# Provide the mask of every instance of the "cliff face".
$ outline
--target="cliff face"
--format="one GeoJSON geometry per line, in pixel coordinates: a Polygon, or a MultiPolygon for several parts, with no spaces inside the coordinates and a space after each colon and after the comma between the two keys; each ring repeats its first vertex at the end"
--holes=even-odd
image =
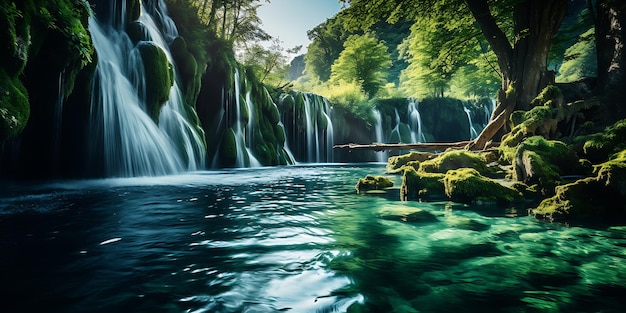
{"type": "Polygon", "coordinates": [[[61,146],[60,139],[63,133],[72,133],[74,128],[86,122],[89,102],[88,88],[93,72],[94,50],[87,28],[90,11],[89,4],[83,1],[63,0],[40,1],[34,0],[6,1],[0,4],[0,41],[2,45],[0,63],[0,140],[3,144],[3,172],[28,176],[54,172],[53,168],[73,161],[60,158],[56,152],[66,149],[65,155],[79,156],[74,149],[78,144],[76,140],[79,134],[68,137],[67,145],[61,146]],[[72,121],[65,127],[60,123],[64,119],[72,121]]]}

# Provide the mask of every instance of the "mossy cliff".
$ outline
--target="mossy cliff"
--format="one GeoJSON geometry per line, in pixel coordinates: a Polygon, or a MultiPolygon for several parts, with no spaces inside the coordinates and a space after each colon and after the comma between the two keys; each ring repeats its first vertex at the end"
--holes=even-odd
{"type": "Polygon", "coordinates": [[[89,95],[84,92],[93,75],[95,54],[87,28],[90,8],[85,1],[63,0],[42,1],[38,0],[4,1],[0,4],[0,76],[0,140],[4,147],[0,171],[5,174],[22,176],[47,175],[58,171],[66,164],[80,163],[84,156],[76,152],[76,147],[86,140],[79,135],[85,132],[75,130],[86,123],[89,106],[89,95]],[[55,155],[55,150],[67,150],[67,157],[62,159],[55,155]],[[61,125],[53,119],[73,120],[71,125],[61,125]],[[62,137],[68,138],[62,143],[57,140],[62,137]]]}

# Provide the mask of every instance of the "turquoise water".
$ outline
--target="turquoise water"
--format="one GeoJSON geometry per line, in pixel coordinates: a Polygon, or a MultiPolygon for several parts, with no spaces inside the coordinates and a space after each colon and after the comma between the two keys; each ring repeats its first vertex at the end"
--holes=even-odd
{"type": "Polygon", "coordinates": [[[357,179],[369,173],[382,174],[384,165],[305,165],[285,167],[201,172],[169,177],[23,183],[4,182],[0,197],[0,275],[2,279],[0,312],[503,312],[621,312],[626,304],[626,227],[555,225],[529,218],[522,208],[471,207],[447,202],[398,202],[397,190],[381,196],[357,195],[353,189],[357,179]]]}

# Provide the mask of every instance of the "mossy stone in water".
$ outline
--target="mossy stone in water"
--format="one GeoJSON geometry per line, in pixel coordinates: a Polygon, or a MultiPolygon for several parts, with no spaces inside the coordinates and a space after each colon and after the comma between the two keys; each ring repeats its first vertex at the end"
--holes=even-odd
{"type": "Polygon", "coordinates": [[[382,176],[367,175],[365,178],[361,178],[357,183],[355,189],[356,187],[357,192],[375,189],[382,189],[394,186],[393,183],[389,178],[382,176]]]}
{"type": "Polygon", "coordinates": [[[522,198],[519,192],[512,188],[503,185],[493,180],[483,176],[477,171],[471,168],[462,168],[455,170],[451,170],[446,173],[443,180],[445,189],[445,194],[454,201],[465,203],[473,203],[479,201],[491,203],[507,204],[522,198]]]}
{"type": "Polygon", "coordinates": [[[485,158],[480,154],[463,150],[457,150],[455,151],[450,151],[442,154],[435,158],[425,161],[420,164],[420,171],[434,173],[446,173],[447,171],[462,168],[473,168],[483,175],[489,175],[491,171],[487,168],[485,158]]]}
{"type": "Polygon", "coordinates": [[[402,184],[400,190],[400,199],[403,201],[440,196],[444,196],[444,187],[443,182],[444,174],[438,173],[417,172],[414,168],[405,167],[404,173],[402,179],[402,184]]]}
{"type": "Polygon", "coordinates": [[[161,108],[167,102],[169,98],[171,88],[174,82],[174,76],[173,69],[167,58],[165,52],[159,47],[153,43],[149,42],[140,42],[137,47],[139,49],[143,62],[146,80],[146,90],[145,101],[147,113],[155,122],[158,122],[161,108]]]}

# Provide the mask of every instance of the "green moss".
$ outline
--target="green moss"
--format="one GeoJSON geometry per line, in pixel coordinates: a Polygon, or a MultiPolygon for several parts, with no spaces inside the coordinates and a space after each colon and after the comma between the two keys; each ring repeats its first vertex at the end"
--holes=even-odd
{"type": "Polygon", "coordinates": [[[275,124],[274,127],[274,135],[276,139],[276,143],[279,145],[284,146],[286,139],[286,135],[283,126],[282,126],[279,124],[275,124]]]}
{"type": "Polygon", "coordinates": [[[30,113],[30,108],[27,90],[17,78],[8,76],[1,68],[0,71],[0,141],[16,136],[21,133],[27,123],[30,113]]]}
{"type": "Polygon", "coordinates": [[[227,167],[231,167],[236,165],[237,157],[237,143],[235,133],[233,129],[229,128],[225,132],[220,144],[219,149],[219,155],[222,166],[227,167]]]}
{"type": "Polygon", "coordinates": [[[444,187],[443,182],[444,174],[438,173],[432,173],[418,172],[413,168],[405,167],[400,191],[400,197],[402,201],[425,198],[435,197],[444,195],[444,187]]]}
{"type": "Polygon", "coordinates": [[[530,211],[534,216],[555,221],[586,220],[601,221],[611,223],[620,223],[626,220],[626,149],[614,155],[612,159],[595,167],[596,176],[581,179],[574,182],[556,187],[556,193],[553,197],[543,200],[538,207],[530,211]]]}
{"type": "Polygon", "coordinates": [[[540,136],[534,136],[527,139],[519,145],[515,151],[515,156],[512,163],[514,168],[513,179],[528,184],[539,184],[546,194],[553,194],[553,189],[560,181],[560,177],[564,175],[573,175],[585,173],[585,170],[574,153],[567,145],[560,141],[548,140],[540,136]]]}
{"type": "Polygon", "coordinates": [[[516,124],[513,128],[510,133],[504,136],[500,148],[504,156],[504,158],[510,161],[512,156],[510,148],[515,147],[526,138],[536,135],[548,136],[556,131],[558,121],[555,117],[559,110],[548,106],[537,106],[523,113],[523,118],[517,118],[516,124]]]}
{"type": "Polygon", "coordinates": [[[174,82],[174,77],[171,66],[164,51],[156,45],[150,42],[141,42],[138,46],[143,62],[146,80],[146,88],[145,101],[147,113],[156,122],[158,122],[160,111],[163,105],[168,101],[171,88],[174,82]]]}
{"type": "Polygon", "coordinates": [[[548,106],[557,107],[562,105],[563,101],[563,96],[562,92],[559,87],[552,85],[548,85],[542,90],[538,96],[531,101],[531,106],[548,106]]]}
{"type": "Polygon", "coordinates": [[[394,174],[402,172],[402,167],[406,165],[410,162],[413,161],[421,162],[434,158],[435,156],[434,154],[426,152],[410,152],[410,153],[398,156],[393,156],[389,157],[386,168],[388,173],[394,174]]]}
{"type": "Polygon", "coordinates": [[[610,155],[626,148],[626,119],[616,122],[615,124],[608,127],[601,133],[591,135],[585,142],[583,146],[583,150],[586,156],[591,160],[597,162],[601,162],[607,160],[610,155]]]}
{"type": "Polygon", "coordinates": [[[480,154],[463,150],[454,150],[442,154],[435,158],[425,161],[420,164],[420,171],[435,173],[446,173],[447,171],[462,168],[474,168],[480,173],[488,176],[492,174],[492,171],[487,167],[485,158],[480,154]]]}
{"type": "Polygon", "coordinates": [[[393,182],[389,178],[382,176],[367,175],[365,178],[360,178],[355,187],[357,192],[369,190],[378,190],[388,188],[393,186],[393,182]]]}
{"type": "Polygon", "coordinates": [[[466,203],[473,203],[479,201],[490,203],[508,204],[522,197],[515,189],[505,186],[483,176],[477,170],[470,168],[462,168],[455,170],[451,170],[446,173],[443,180],[445,189],[445,195],[454,201],[466,203]]]}

